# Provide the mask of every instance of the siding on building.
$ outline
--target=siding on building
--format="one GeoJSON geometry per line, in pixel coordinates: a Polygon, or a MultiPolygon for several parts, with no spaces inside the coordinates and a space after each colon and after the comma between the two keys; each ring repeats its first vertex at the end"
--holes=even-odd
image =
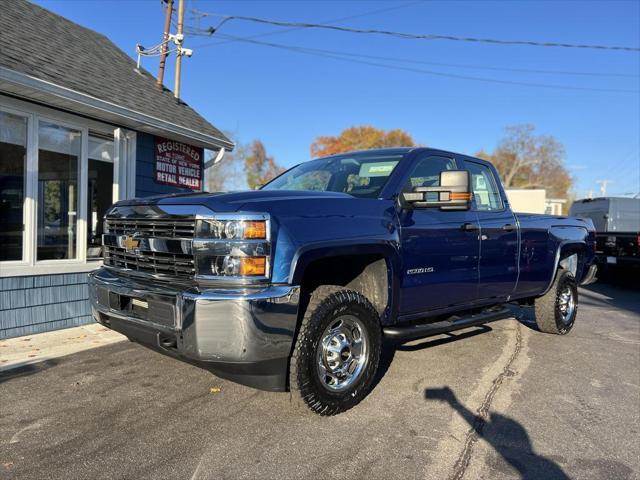
{"type": "Polygon", "coordinates": [[[156,195],[191,192],[189,189],[156,183],[154,177],[155,150],[155,143],[154,136],[146,133],[138,132],[136,140],[136,197],[146,197],[156,195]]]}
{"type": "Polygon", "coordinates": [[[4,278],[0,278],[0,339],[19,336],[28,335],[90,323],[94,321],[91,316],[88,295],[88,278],[87,273],[72,273],[70,274],[44,275],[4,278]]]}
{"type": "MultiPolygon", "coordinates": [[[[40,275],[0,278],[0,339],[28,335],[90,323],[94,321],[91,316],[90,305],[88,298],[88,280],[87,273],[68,273],[70,274],[40,275]]],[[[189,192],[191,190],[155,183],[154,178],[154,136],[137,131],[136,150],[136,197],[145,197],[153,195],[189,192]]]]}

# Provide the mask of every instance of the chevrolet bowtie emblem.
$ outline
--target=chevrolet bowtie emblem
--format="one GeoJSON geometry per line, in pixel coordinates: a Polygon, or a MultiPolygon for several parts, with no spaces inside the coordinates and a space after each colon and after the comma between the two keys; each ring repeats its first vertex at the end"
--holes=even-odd
{"type": "Polygon", "coordinates": [[[138,248],[139,244],[140,244],[140,240],[134,238],[129,236],[125,236],[122,240],[121,243],[123,247],[124,247],[126,251],[130,251],[135,249],[138,248]]]}

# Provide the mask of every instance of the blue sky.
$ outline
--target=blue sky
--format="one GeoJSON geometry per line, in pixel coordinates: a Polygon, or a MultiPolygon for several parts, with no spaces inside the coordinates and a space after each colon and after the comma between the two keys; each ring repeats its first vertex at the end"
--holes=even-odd
{"type": "MultiPolygon", "coordinates": [[[[184,46],[194,49],[194,56],[183,61],[182,98],[219,128],[234,133],[244,142],[260,138],[278,162],[286,167],[307,159],[311,142],[319,135],[334,135],[352,125],[367,124],[386,129],[401,128],[411,133],[418,143],[471,154],[481,148],[492,150],[509,124],[534,123],[539,133],[554,135],[566,146],[568,166],[576,178],[575,192],[580,198],[590,190],[598,191],[597,180],[609,179],[608,193],[640,192],[640,93],[523,86],[453,78],[401,69],[405,68],[514,82],[614,90],[640,90],[640,52],[493,45],[437,40],[409,40],[380,36],[305,29],[282,32],[283,28],[231,20],[218,33],[242,37],[268,33],[256,40],[294,46],[411,60],[422,64],[354,57],[361,60],[390,65],[384,68],[219,38],[188,35],[184,46]],[[624,74],[632,77],[618,76],[552,74],[491,70],[486,67],[605,74],[624,74]]],[[[494,1],[223,1],[187,0],[187,25],[205,28],[220,17],[194,18],[193,9],[219,14],[255,16],[288,21],[329,22],[356,27],[474,37],[640,47],[640,1],[494,1]]],[[[163,15],[159,0],[139,1],[36,1],[41,5],[87,27],[102,32],[133,57],[136,42],[150,47],[161,40],[163,15]]],[[[155,75],[158,66],[155,58],[145,58],[142,65],[155,75]]],[[[173,89],[173,56],[164,82],[173,89]]]]}

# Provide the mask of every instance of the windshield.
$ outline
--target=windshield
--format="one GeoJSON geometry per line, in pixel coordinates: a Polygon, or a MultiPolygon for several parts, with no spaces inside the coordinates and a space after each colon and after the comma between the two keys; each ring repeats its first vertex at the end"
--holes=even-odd
{"type": "Polygon", "coordinates": [[[264,186],[262,190],[303,190],[341,192],[362,198],[376,198],[379,194],[393,171],[402,158],[402,155],[395,155],[383,154],[373,155],[359,154],[359,155],[335,157],[315,160],[303,163],[291,169],[264,186]]]}

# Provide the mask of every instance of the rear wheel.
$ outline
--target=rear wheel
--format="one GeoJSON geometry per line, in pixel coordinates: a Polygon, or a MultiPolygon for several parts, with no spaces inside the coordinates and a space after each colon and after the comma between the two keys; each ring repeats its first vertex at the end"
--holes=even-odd
{"type": "Polygon", "coordinates": [[[562,335],[568,333],[574,325],[577,313],[578,303],[578,294],[577,285],[574,276],[569,272],[559,267],[552,287],[545,295],[535,300],[535,310],[536,322],[539,330],[547,333],[558,334],[562,335]]]}
{"type": "Polygon", "coordinates": [[[355,291],[335,286],[321,286],[313,292],[301,324],[291,361],[290,376],[290,387],[292,399],[297,404],[304,405],[319,415],[333,415],[349,409],[361,401],[370,391],[378,365],[382,340],[378,313],[365,296],[355,291]]]}

